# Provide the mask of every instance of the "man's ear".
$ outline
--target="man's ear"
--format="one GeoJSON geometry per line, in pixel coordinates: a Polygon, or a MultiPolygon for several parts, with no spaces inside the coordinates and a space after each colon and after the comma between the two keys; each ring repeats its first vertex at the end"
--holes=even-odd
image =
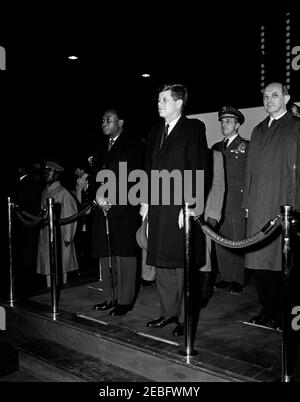
{"type": "Polygon", "coordinates": [[[176,100],[176,104],[179,110],[179,108],[182,108],[183,102],[183,100],[182,99],[178,99],[176,100]]]}
{"type": "Polygon", "coordinates": [[[121,119],[119,121],[119,126],[122,127],[123,127],[124,123],[124,121],[125,120],[121,119]]]}
{"type": "Polygon", "coordinates": [[[284,101],[286,105],[290,99],[290,95],[284,95],[284,101]]]}

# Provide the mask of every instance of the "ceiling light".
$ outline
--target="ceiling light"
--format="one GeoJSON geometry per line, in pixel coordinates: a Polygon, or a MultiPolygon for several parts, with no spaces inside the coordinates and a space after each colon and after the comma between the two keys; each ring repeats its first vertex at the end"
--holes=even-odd
{"type": "Polygon", "coordinates": [[[76,60],[79,58],[76,56],[69,56],[68,59],[72,60],[76,60]]]}
{"type": "Polygon", "coordinates": [[[151,77],[150,76],[150,74],[146,73],[142,74],[142,77],[147,78],[151,77]]]}

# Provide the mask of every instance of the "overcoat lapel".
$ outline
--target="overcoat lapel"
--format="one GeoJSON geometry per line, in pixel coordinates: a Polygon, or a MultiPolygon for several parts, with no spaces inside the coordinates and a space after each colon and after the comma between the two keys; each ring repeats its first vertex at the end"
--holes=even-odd
{"type": "Polygon", "coordinates": [[[164,125],[162,125],[160,130],[161,134],[157,136],[154,155],[153,166],[159,163],[159,161],[164,155],[167,151],[168,149],[168,145],[175,141],[176,141],[177,137],[181,135],[182,135],[182,133],[180,129],[182,124],[184,120],[184,116],[181,116],[173,128],[171,132],[167,137],[161,149],[159,149],[162,134],[164,129],[164,125]]]}

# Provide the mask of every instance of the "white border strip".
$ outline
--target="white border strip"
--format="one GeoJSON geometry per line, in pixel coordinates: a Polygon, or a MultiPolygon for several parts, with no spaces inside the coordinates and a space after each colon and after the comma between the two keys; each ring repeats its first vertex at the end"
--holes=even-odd
{"type": "Polygon", "coordinates": [[[86,284],[86,288],[93,289],[94,290],[103,291],[103,289],[101,288],[97,288],[93,286],[87,285],[86,284]]]}
{"type": "Polygon", "coordinates": [[[142,336],[150,338],[156,340],[169,344],[177,346],[179,346],[181,345],[177,343],[172,341],[167,340],[163,338],[158,337],[143,333],[139,332],[136,332],[136,334],[142,336]]]}
{"type": "Polygon", "coordinates": [[[251,326],[258,327],[260,328],[269,330],[277,332],[282,332],[282,331],[277,329],[271,328],[261,325],[253,323],[252,323],[245,321],[239,321],[240,323],[251,326]]]}
{"type": "Polygon", "coordinates": [[[83,315],[78,314],[75,316],[82,318],[92,321],[93,321],[106,325],[108,325],[108,323],[98,320],[94,318],[83,315]]]}

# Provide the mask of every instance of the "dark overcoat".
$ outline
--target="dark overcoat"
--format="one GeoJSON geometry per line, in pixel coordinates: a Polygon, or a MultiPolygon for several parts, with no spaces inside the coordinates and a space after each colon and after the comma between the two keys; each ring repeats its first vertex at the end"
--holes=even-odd
{"type": "MultiPolygon", "coordinates": [[[[136,240],[136,233],[141,223],[141,218],[139,214],[139,206],[133,206],[128,203],[127,205],[118,205],[118,192],[117,195],[117,204],[112,206],[108,213],[109,231],[111,254],[117,256],[129,257],[137,255],[138,247],[136,240]]],[[[95,164],[98,170],[105,169],[113,170],[117,179],[116,184],[118,190],[119,184],[119,162],[127,162],[127,169],[128,175],[132,170],[144,168],[144,160],[145,148],[141,139],[135,137],[131,137],[123,131],[108,152],[108,138],[104,138],[100,145],[98,154],[95,155],[95,164]]],[[[104,257],[108,255],[105,219],[102,209],[99,208],[94,211],[94,220],[92,230],[91,253],[93,257],[104,257]]],[[[94,184],[94,195],[101,182],[94,184]]]]}
{"type": "MultiPolygon", "coordinates": [[[[170,172],[176,169],[181,172],[182,178],[185,170],[191,170],[194,174],[196,170],[203,170],[205,177],[205,183],[208,179],[209,165],[209,154],[208,150],[204,123],[196,119],[189,119],[182,115],[171,131],[160,150],[159,147],[164,126],[164,122],[150,130],[148,141],[146,161],[148,176],[150,180],[151,171],[156,170],[160,171],[163,170],[170,172]]],[[[149,211],[148,215],[149,223],[147,257],[147,264],[154,266],[165,268],[184,268],[184,236],[183,229],[179,229],[178,224],[178,216],[182,205],[174,205],[174,187],[171,180],[170,193],[170,205],[149,205],[149,211]]],[[[201,235],[201,229],[196,225],[193,229],[195,234],[194,239],[195,239],[193,260],[194,264],[201,266],[205,264],[205,252],[204,239],[201,235]]]]}
{"type": "MultiPolygon", "coordinates": [[[[249,214],[247,222],[247,236],[252,235],[259,230],[270,220],[280,213],[280,205],[291,205],[295,209],[300,210],[300,199],[299,195],[300,181],[300,119],[292,116],[288,111],[284,116],[272,122],[271,126],[268,128],[269,117],[254,128],[251,138],[247,161],[243,207],[249,209],[249,214]]],[[[258,245],[245,256],[245,264],[246,268],[280,271],[282,266],[281,230],[275,235],[262,244],[258,245]]]]}

